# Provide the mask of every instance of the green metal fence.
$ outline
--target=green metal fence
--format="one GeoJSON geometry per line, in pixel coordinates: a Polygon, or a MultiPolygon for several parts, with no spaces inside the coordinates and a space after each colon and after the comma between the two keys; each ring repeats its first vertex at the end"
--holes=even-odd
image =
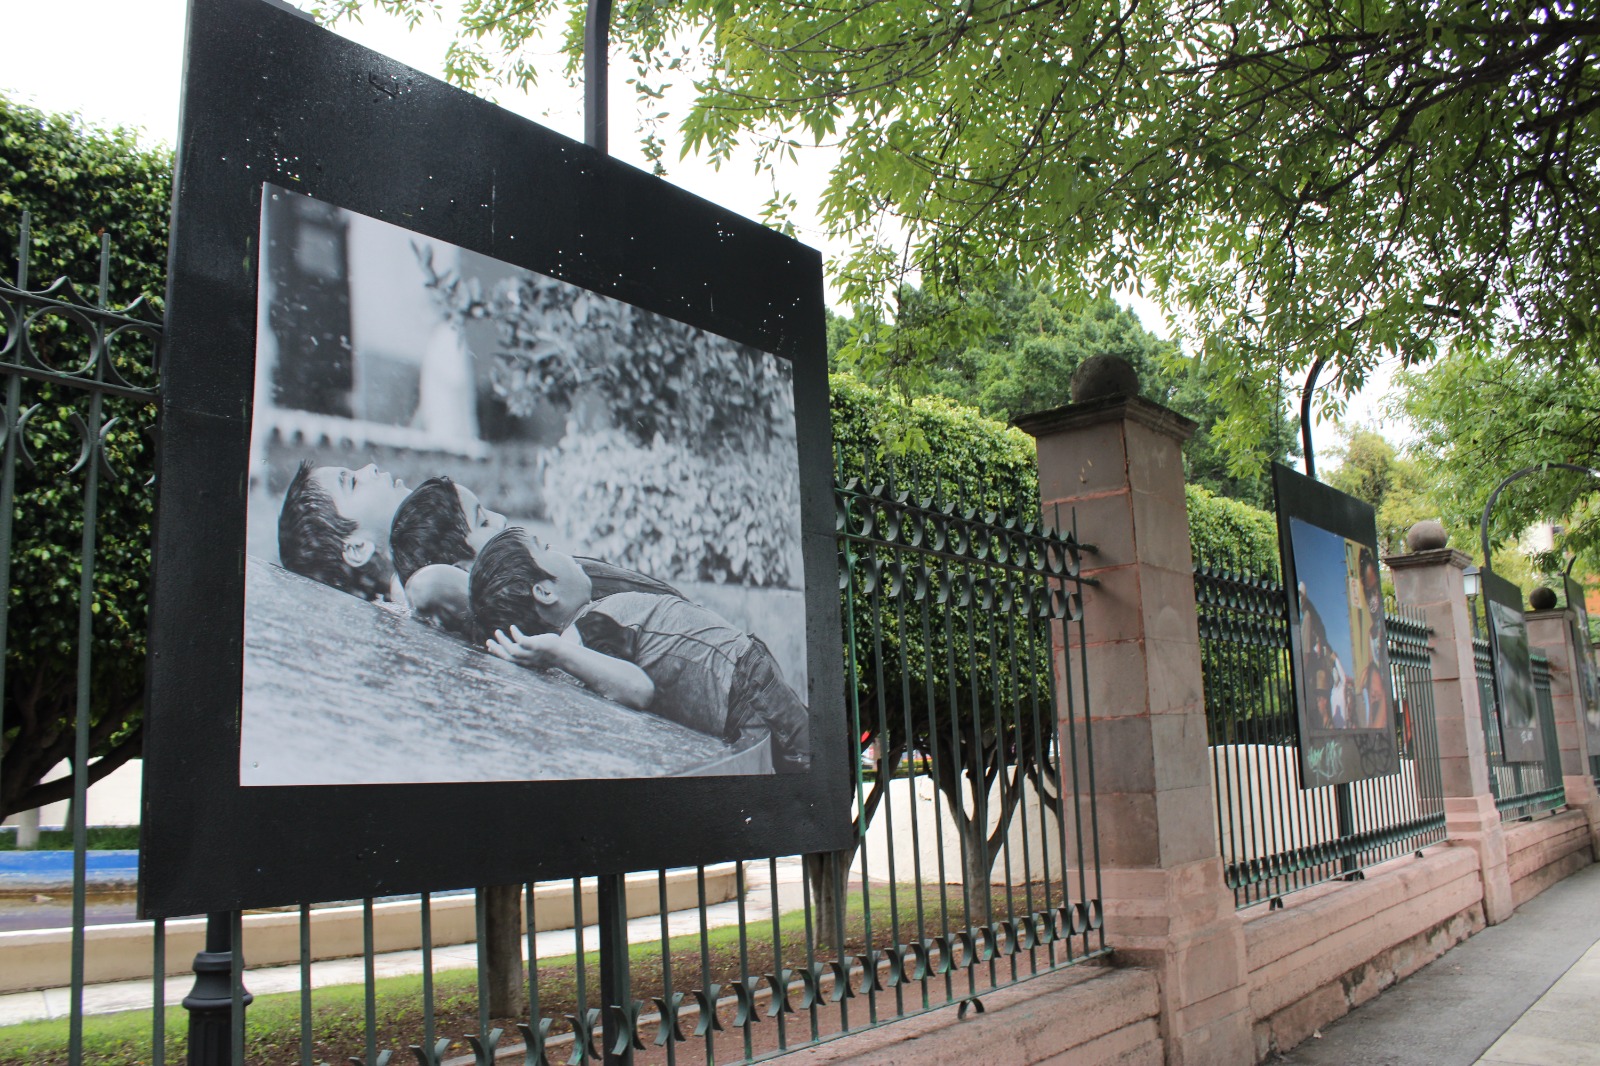
{"type": "Polygon", "coordinates": [[[1393,685],[1401,710],[1395,725],[1401,758],[1401,773],[1340,786],[1300,789],[1298,771],[1298,737],[1289,656],[1288,602],[1282,584],[1274,578],[1203,564],[1194,572],[1219,845],[1237,906],[1242,907],[1332,879],[1356,875],[1360,869],[1444,839],[1445,828],[1428,642],[1429,630],[1420,614],[1391,605],[1387,612],[1387,642],[1393,685]]]}
{"type": "Polygon", "coordinates": [[[1530,649],[1535,699],[1544,749],[1544,759],[1534,762],[1507,762],[1504,752],[1488,642],[1485,638],[1474,638],[1474,659],[1491,787],[1503,821],[1511,821],[1563,806],[1566,801],[1550,687],[1550,670],[1547,657],[1538,649],[1530,649]]]}
{"type": "MultiPolygon", "coordinates": [[[[853,794],[838,797],[855,812],[856,845],[841,854],[755,857],[729,867],[644,871],[627,878],[630,997],[606,1003],[600,991],[593,879],[382,900],[309,902],[287,911],[230,915],[210,926],[208,949],[244,948],[216,957],[217,1003],[233,1010],[223,1058],[236,1063],[485,1064],[509,1054],[514,1062],[747,1062],[932,1009],[979,1010],[988,991],[1104,954],[1091,740],[1082,670],[1081,547],[1070,531],[1039,527],[1037,516],[995,513],[884,473],[840,482],[834,490],[856,774],[853,794]]],[[[64,285],[29,292],[26,273],[0,288],[0,372],[7,386],[0,564],[10,568],[22,539],[59,531],[41,511],[14,512],[18,492],[53,487],[67,537],[69,583],[19,612],[17,585],[10,585],[12,655],[3,659],[6,714],[19,708],[19,616],[62,613],[75,672],[61,726],[72,734],[72,968],[58,993],[69,1024],[23,1024],[1,994],[0,1063],[176,1063],[188,1055],[186,1006],[199,1006],[189,969],[201,921],[133,923],[119,937],[142,942],[147,976],[113,989],[96,986],[104,967],[91,925],[86,790],[117,743],[137,736],[137,714],[108,733],[114,701],[100,686],[116,655],[143,654],[104,636],[143,630],[143,594],[125,555],[146,548],[151,453],[139,431],[153,420],[159,320],[144,307],[107,308],[103,270],[99,300],[80,300],[64,285]],[[80,434],[76,448],[50,436],[57,422],[80,434]],[[137,336],[142,359],[125,367],[120,349],[137,336]],[[103,486],[111,476],[121,488],[109,507],[103,486]]],[[[5,768],[19,765],[28,722],[5,720],[5,768]]]]}
{"type": "MultiPolygon", "coordinates": [[[[0,429],[0,580],[8,592],[0,606],[0,800],[12,806],[35,770],[69,759],[75,769],[63,793],[59,780],[46,798],[71,798],[73,820],[71,983],[78,986],[84,977],[87,868],[86,791],[91,780],[137,750],[137,682],[130,686],[111,649],[143,636],[143,583],[120,556],[133,536],[142,551],[148,541],[149,453],[141,431],[153,425],[159,320],[145,304],[108,308],[110,243],[101,236],[99,279],[89,298],[62,279],[28,293],[28,222],[23,218],[15,286],[0,284],[0,373],[5,379],[4,422],[0,429]],[[90,756],[114,752],[93,766],[90,756]]],[[[83,1040],[82,1004],[74,998],[67,1013],[68,1043],[76,1048],[83,1040]]]]}

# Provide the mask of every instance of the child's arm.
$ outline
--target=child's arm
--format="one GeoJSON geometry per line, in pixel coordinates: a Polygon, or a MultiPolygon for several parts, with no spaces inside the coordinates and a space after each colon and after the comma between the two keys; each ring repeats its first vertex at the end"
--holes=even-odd
{"type": "Polygon", "coordinates": [[[636,664],[598,652],[553,634],[526,635],[513,625],[509,635],[499,629],[486,645],[488,651],[508,661],[529,667],[555,667],[566,671],[600,694],[638,710],[646,710],[654,695],[654,684],[646,673],[636,664]]]}

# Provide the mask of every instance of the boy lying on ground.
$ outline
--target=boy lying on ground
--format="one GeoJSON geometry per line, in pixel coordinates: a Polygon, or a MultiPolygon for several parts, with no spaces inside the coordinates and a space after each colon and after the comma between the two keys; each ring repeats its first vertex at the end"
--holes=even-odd
{"type": "MultiPolygon", "coordinates": [[[[431,477],[417,486],[395,508],[388,537],[392,547],[394,568],[416,617],[468,638],[472,637],[465,571],[491,538],[506,528],[506,517],[485,507],[475,493],[447,477],[431,477]]],[[[596,597],[623,591],[638,591],[680,595],[676,589],[647,575],[594,558],[574,557],[594,585],[596,597]]]]}
{"type": "Polygon", "coordinates": [[[479,554],[470,575],[470,605],[479,633],[490,653],[523,666],[562,669],[601,694],[636,709],[648,711],[740,746],[770,735],[775,768],[780,772],[804,772],[810,765],[808,710],[786,682],[766,645],[713,612],[673,594],[629,591],[597,597],[590,577],[573,557],[539,543],[515,526],[496,535],[479,554]]]}

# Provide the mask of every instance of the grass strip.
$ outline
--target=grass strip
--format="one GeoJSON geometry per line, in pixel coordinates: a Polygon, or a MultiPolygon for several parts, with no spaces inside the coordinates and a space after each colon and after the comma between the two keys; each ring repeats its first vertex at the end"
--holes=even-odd
{"type": "MultiPolygon", "coordinates": [[[[139,826],[98,826],[87,828],[87,850],[137,850],[139,846],[139,826]]],[[[71,829],[40,830],[37,848],[24,850],[71,850],[73,846],[71,829]]],[[[7,827],[0,831],[0,851],[17,851],[17,827],[7,827]]]]}

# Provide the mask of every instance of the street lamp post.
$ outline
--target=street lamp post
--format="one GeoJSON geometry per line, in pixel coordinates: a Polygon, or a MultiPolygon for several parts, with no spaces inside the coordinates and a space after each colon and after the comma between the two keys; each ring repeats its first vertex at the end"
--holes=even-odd
{"type": "Polygon", "coordinates": [[[1302,390],[1300,417],[1304,464],[1307,476],[1316,479],[1312,434],[1312,400],[1319,376],[1325,364],[1325,358],[1319,357],[1313,362],[1302,390]]]}
{"type": "Polygon", "coordinates": [[[1586,474],[1600,481],[1600,469],[1562,462],[1545,462],[1527,466],[1512,473],[1502,480],[1491,493],[1483,509],[1480,524],[1480,533],[1484,570],[1491,570],[1490,553],[1489,522],[1492,509],[1502,491],[1516,480],[1531,474],[1552,469],[1563,469],[1586,474]]]}
{"type": "MultiPolygon", "coordinates": [[[[637,1036],[637,1015],[631,986],[627,932],[626,885],[622,873],[610,873],[597,876],[597,905],[600,936],[601,1006],[604,1047],[601,1057],[607,1066],[629,1066],[633,1061],[633,1050],[642,1047],[637,1036]]],[[[612,0],[587,0],[584,34],[585,143],[603,153],[608,153],[608,61],[612,0]]],[[[586,1032],[576,1046],[583,1047],[588,1042],[586,1032]]]]}

